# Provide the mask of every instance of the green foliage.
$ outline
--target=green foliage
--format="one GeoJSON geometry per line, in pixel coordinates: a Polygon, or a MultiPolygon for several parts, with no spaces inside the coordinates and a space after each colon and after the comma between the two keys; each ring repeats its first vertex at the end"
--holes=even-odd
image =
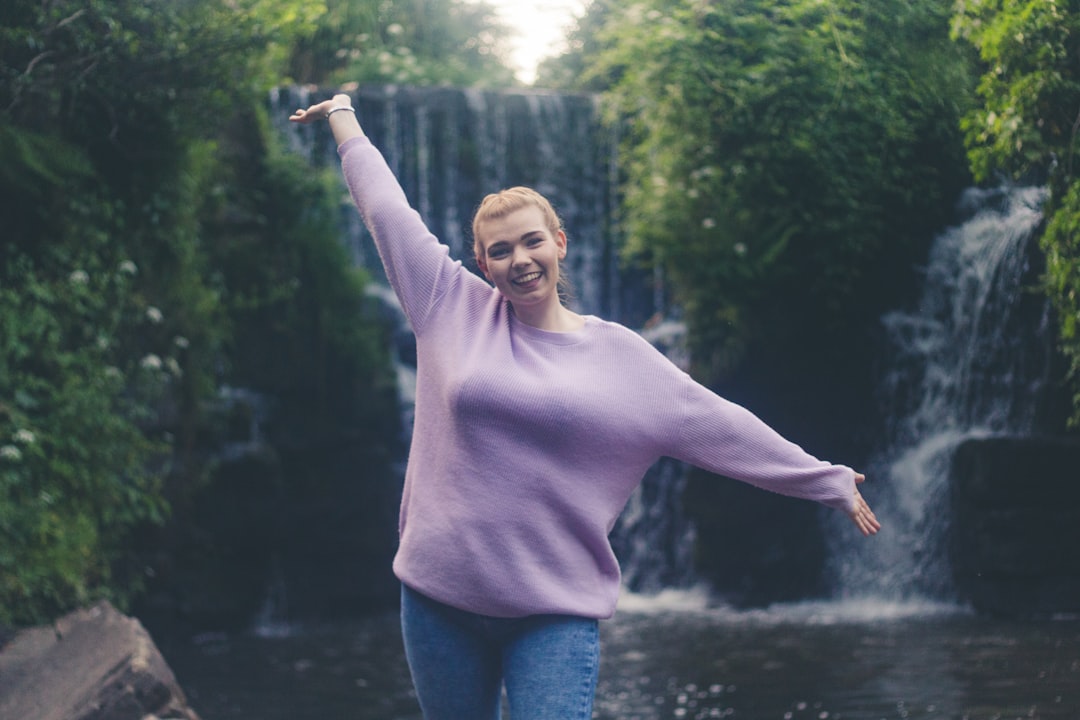
{"type": "Polygon", "coordinates": [[[963,122],[972,166],[979,180],[989,178],[993,172],[1004,172],[1016,178],[1044,179],[1056,159],[1073,165],[1078,105],[1080,101],[1080,72],[1077,68],[1080,51],[1080,3],[1039,0],[982,2],[958,2],[953,23],[954,35],[974,45],[986,67],[977,87],[982,103],[965,116],[963,122]]]}
{"type": "Polygon", "coordinates": [[[506,30],[497,20],[488,2],[469,0],[328,0],[328,12],[319,19],[317,31],[294,46],[289,71],[295,82],[316,84],[373,83],[507,87],[514,84],[513,74],[504,61],[507,50],[505,43],[506,30]]]}
{"type": "Polygon", "coordinates": [[[1046,287],[1058,310],[1060,341],[1069,365],[1069,376],[1073,382],[1073,413],[1070,420],[1073,427],[1080,427],[1080,291],[1080,196],[1080,181],[1074,180],[1067,190],[1067,194],[1055,202],[1055,206],[1042,239],[1042,245],[1047,257],[1046,287]]]}
{"type": "Polygon", "coordinates": [[[977,89],[981,103],[965,116],[963,121],[971,166],[980,181],[999,173],[1023,182],[1048,182],[1052,193],[1045,209],[1047,226],[1041,242],[1047,258],[1045,286],[1057,309],[1062,348],[1071,367],[1074,397],[1072,423],[1080,427],[1080,296],[1080,164],[1077,160],[1080,125],[1080,3],[1075,0],[963,0],[957,3],[952,32],[975,48],[985,66],[977,89]]]}
{"type": "Polygon", "coordinates": [[[602,30],[617,9],[621,0],[592,0],[584,7],[584,12],[567,32],[567,51],[559,55],[548,57],[541,61],[537,69],[536,86],[579,92],[601,92],[610,86],[613,78],[591,75],[587,72],[589,62],[599,54],[603,47],[602,30]]]}
{"type": "Polygon", "coordinates": [[[834,2],[742,0],[728,3],[652,0],[623,7],[608,2],[601,51],[592,61],[585,82],[612,81],[606,98],[613,123],[629,117],[624,155],[626,224],[631,250],[666,267],[690,322],[694,356],[713,380],[733,370],[753,347],[770,354],[822,348],[839,356],[846,334],[876,318],[897,279],[896,267],[913,263],[965,178],[956,126],[959,109],[954,98],[967,96],[966,60],[947,37],[947,16],[943,2],[834,2]]]}
{"type": "MultiPolygon", "coordinates": [[[[235,159],[255,166],[245,177],[218,152],[229,120],[260,104],[296,38],[311,31],[325,7],[314,0],[169,1],[101,0],[39,2],[11,0],[0,7],[0,193],[6,203],[0,247],[0,624],[39,622],[99,596],[124,604],[138,593],[146,564],[133,538],[166,518],[170,500],[181,502],[210,475],[204,463],[216,429],[213,408],[222,384],[264,386],[305,400],[314,396],[305,389],[327,377],[320,397],[328,404],[372,397],[369,413],[377,414],[387,402],[388,370],[375,322],[354,310],[366,310],[362,279],[349,270],[329,224],[324,181],[308,181],[274,149],[235,159]],[[216,222],[223,198],[238,193],[220,178],[250,183],[261,195],[261,234],[274,240],[239,248],[216,222]],[[282,357],[275,381],[268,383],[243,353],[256,348],[267,357],[282,357]],[[289,367],[281,347],[321,348],[323,363],[289,367]],[[245,293],[260,282],[266,294],[288,286],[288,277],[301,277],[303,290],[245,304],[245,293]],[[347,373],[354,391],[336,395],[330,383],[347,373]],[[253,282],[264,262],[283,271],[253,282]],[[286,203],[296,217],[282,220],[286,203]],[[325,371],[337,362],[337,376],[325,371]]],[[[293,415],[300,426],[317,415],[306,409],[293,415]]],[[[255,141],[265,143],[266,127],[256,123],[255,141]]]]}
{"type": "Polygon", "coordinates": [[[207,229],[214,240],[212,254],[227,289],[224,298],[233,331],[228,345],[229,377],[243,378],[245,386],[270,395],[281,404],[278,414],[289,426],[280,430],[295,444],[304,436],[319,436],[336,427],[366,438],[373,445],[393,445],[398,429],[384,418],[396,415],[396,384],[391,374],[384,326],[375,314],[376,306],[365,294],[367,275],[353,264],[338,237],[343,199],[338,170],[315,171],[297,156],[285,152],[282,141],[275,137],[263,112],[244,118],[224,137],[220,148],[232,175],[222,185],[207,229]]]}
{"type": "MultiPolygon", "coordinates": [[[[138,586],[111,584],[111,565],[132,526],[162,520],[165,507],[158,491],[165,446],[148,438],[142,425],[153,416],[153,405],[173,379],[174,365],[156,355],[133,356],[116,341],[123,328],[150,327],[158,316],[141,305],[135,291],[136,265],[107,248],[107,238],[90,222],[69,228],[74,245],[43,263],[9,251],[0,288],[0,623],[42,622],[69,607],[103,595],[123,604],[138,586]]],[[[76,213],[89,222],[91,210],[76,213]]]]}

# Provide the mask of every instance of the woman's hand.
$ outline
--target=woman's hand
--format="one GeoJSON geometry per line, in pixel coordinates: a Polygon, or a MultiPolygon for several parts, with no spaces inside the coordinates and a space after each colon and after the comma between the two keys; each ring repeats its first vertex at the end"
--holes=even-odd
{"type": "Polygon", "coordinates": [[[328,118],[331,130],[338,145],[353,137],[362,136],[363,132],[352,109],[351,98],[348,94],[341,92],[329,99],[312,105],[305,109],[301,108],[296,110],[288,119],[292,122],[303,124],[308,124],[328,118]],[[340,108],[349,108],[338,112],[330,112],[340,108]]]}
{"type": "Polygon", "coordinates": [[[310,106],[306,109],[298,109],[289,117],[290,121],[305,124],[309,124],[321,120],[326,119],[330,110],[334,107],[339,106],[336,100],[337,96],[335,97],[310,106]]]}
{"type": "MultiPolygon", "coordinates": [[[[857,488],[855,490],[855,508],[849,512],[849,516],[864,536],[874,535],[880,530],[881,525],[873,512],[857,488]]],[[[865,481],[865,475],[856,472],[855,479],[856,485],[865,481]]]]}

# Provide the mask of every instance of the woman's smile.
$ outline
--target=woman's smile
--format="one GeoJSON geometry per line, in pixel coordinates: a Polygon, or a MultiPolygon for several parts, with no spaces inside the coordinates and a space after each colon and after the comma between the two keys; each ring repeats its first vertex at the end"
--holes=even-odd
{"type": "Polygon", "coordinates": [[[516,285],[520,287],[531,286],[543,276],[543,273],[539,271],[533,271],[516,277],[511,281],[516,285]]]}

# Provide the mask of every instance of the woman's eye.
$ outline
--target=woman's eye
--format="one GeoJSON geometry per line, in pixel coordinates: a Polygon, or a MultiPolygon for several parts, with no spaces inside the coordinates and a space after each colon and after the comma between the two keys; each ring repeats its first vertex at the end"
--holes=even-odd
{"type": "Polygon", "coordinates": [[[535,236],[537,237],[529,238],[527,242],[528,246],[533,247],[538,245],[543,242],[543,238],[539,236],[535,236]]]}
{"type": "Polygon", "coordinates": [[[506,249],[501,248],[490,250],[488,254],[490,258],[495,259],[499,259],[507,256],[508,252],[506,249]]]}

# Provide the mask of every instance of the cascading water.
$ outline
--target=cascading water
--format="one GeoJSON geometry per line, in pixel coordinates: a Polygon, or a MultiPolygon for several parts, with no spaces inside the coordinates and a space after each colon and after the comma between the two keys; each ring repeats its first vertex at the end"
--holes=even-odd
{"type": "Polygon", "coordinates": [[[949,601],[954,597],[945,547],[949,518],[948,477],[954,450],[965,439],[1001,435],[1029,435],[1032,431],[1050,364],[1048,305],[1030,290],[1035,283],[1031,238],[1040,222],[1045,191],[1039,188],[970,191],[963,204],[972,214],[969,220],[939,236],[932,246],[918,308],[911,313],[893,312],[882,318],[892,353],[882,389],[883,410],[888,418],[885,444],[865,470],[871,482],[863,489],[885,527],[881,536],[860,543],[838,528],[830,537],[830,558],[837,595],[843,598],[875,598],[890,601],[926,600],[949,601]]]}

